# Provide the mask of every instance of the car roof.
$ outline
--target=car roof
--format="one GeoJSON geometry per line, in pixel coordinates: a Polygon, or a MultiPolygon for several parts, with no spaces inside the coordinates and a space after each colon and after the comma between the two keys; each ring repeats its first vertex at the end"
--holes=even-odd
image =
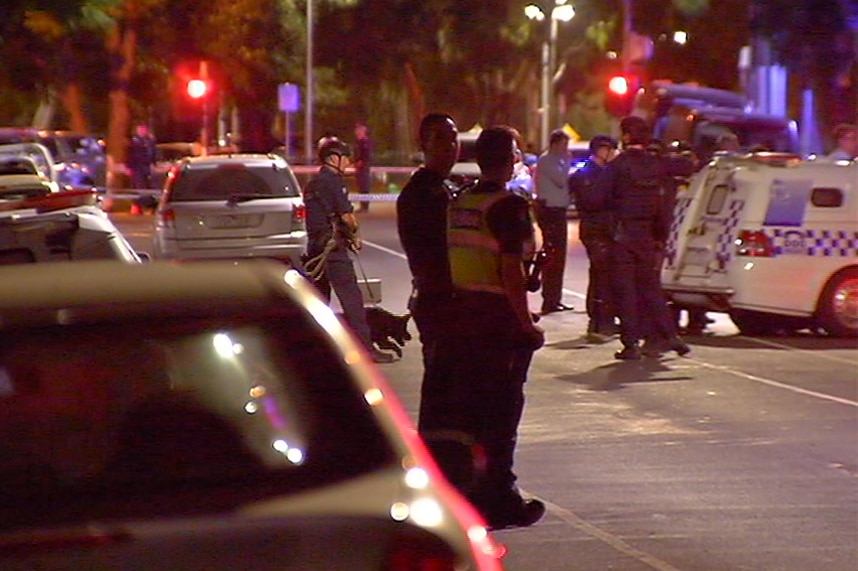
{"type": "MultiPolygon", "coordinates": [[[[93,306],[135,308],[134,312],[146,312],[161,304],[182,303],[194,300],[233,299],[256,303],[278,297],[283,297],[288,289],[283,285],[297,281],[295,277],[287,278],[287,266],[278,262],[259,260],[236,262],[198,262],[183,264],[156,261],[140,265],[98,260],[74,262],[75,271],[69,271],[68,264],[38,264],[4,267],[1,271],[3,278],[0,282],[0,313],[27,308],[56,309],[93,306]]],[[[300,298],[312,294],[310,289],[302,288],[300,283],[296,290],[300,298]]]]}
{"type": "Polygon", "coordinates": [[[250,153],[232,153],[228,154],[220,154],[192,157],[188,157],[181,159],[182,164],[192,167],[198,167],[215,166],[232,163],[240,163],[249,166],[266,166],[273,163],[277,163],[282,165],[287,164],[284,158],[274,154],[250,153]]]}

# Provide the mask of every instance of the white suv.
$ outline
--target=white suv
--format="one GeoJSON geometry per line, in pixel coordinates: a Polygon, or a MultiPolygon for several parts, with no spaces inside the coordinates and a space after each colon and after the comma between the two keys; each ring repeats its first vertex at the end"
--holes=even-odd
{"type": "Polygon", "coordinates": [[[183,159],[174,165],[168,174],[156,213],[154,240],[154,254],[156,258],[185,260],[204,259],[237,259],[255,257],[278,259],[297,265],[306,248],[306,212],[298,182],[289,164],[280,156],[257,154],[228,154],[183,159]]]}

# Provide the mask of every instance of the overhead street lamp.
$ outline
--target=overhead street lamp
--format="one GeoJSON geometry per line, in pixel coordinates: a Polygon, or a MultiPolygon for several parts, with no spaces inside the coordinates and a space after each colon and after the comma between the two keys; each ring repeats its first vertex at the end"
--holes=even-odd
{"type": "Polygon", "coordinates": [[[549,15],[537,4],[528,4],[524,9],[525,16],[532,20],[541,22],[547,18],[549,22],[549,29],[548,40],[543,43],[542,50],[542,75],[541,98],[541,145],[543,149],[547,148],[551,121],[553,117],[554,105],[553,91],[551,84],[551,79],[556,71],[556,49],[558,30],[558,22],[567,22],[573,19],[575,15],[575,8],[565,0],[554,0],[555,4],[549,15]]]}

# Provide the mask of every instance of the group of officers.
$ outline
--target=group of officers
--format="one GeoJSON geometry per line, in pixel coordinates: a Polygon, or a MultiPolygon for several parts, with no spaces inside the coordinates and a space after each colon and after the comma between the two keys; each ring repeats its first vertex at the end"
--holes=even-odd
{"type": "MultiPolygon", "coordinates": [[[[517,161],[519,133],[507,126],[492,126],[481,131],[474,150],[481,174],[476,184],[459,189],[448,178],[459,152],[458,129],[451,115],[430,112],[421,122],[418,135],[425,162],[407,182],[396,202],[398,232],[414,282],[409,307],[420,336],[424,369],[417,428],[447,477],[472,502],[493,529],[530,526],[545,514],[545,505],[537,498],[524,498],[518,490],[513,465],[518,427],[524,408],[524,386],[534,352],[545,343],[545,336],[527,302],[533,262],[538,255],[536,224],[563,228],[563,243],[544,230],[549,265],[566,259],[565,213],[546,220],[549,207],[507,188],[517,161]]],[[[614,356],[625,360],[658,355],[670,349],[684,355],[689,349],[676,334],[675,322],[662,295],[657,272],[672,217],[674,165],[646,148],[652,134],[644,120],[630,116],[621,122],[623,152],[614,158],[618,145],[610,136],[593,138],[589,163],[577,172],[571,188],[581,217],[581,238],[587,249],[591,265],[588,305],[591,332],[609,335],[618,327],[623,347],[614,356]]],[[[310,258],[328,253],[323,285],[328,295],[333,286],[348,319],[375,359],[348,250],[358,250],[357,225],[341,179],[348,164],[348,147],[335,138],[323,139],[319,148],[320,170],[305,190],[310,258]]],[[[565,309],[557,295],[543,304],[542,315],[565,309]]],[[[559,292],[556,274],[542,284],[559,292]]],[[[568,166],[562,180],[568,185],[568,166]]]]}
{"type": "MultiPolygon", "coordinates": [[[[631,116],[623,119],[620,124],[621,142],[601,134],[590,141],[590,156],[584,165],[568,177],[567,191],[579,214],[579,235],[589,258],[589,278],[586,305],[588,317],[587,340],[593,342],[605,342],[619,332],[622,347],[614,356],[622,360],[638,360],[642,356],[656,357],[669,350],[685,356],[691,349],[677,335],[678,317],[667,305],[660,283],[660,270],[672,220],[678,185],[694,172],[696,165],[690,157],[679,154],[667,154],[652,134],[648,123],[642,118],[631,116]]],[[[552,151],[551,146],[537,166],[537,188],[539,193],[546,187],[540,167],[544,157],[552,151]]],[[[558,231],[542,224],[545,240],[550,244],[558,231]]],[[[552,139],[565,146],[569,138],[561,130],[552,133],[552,139]]],[[[537,214],[543,201],[537,196],[537,214]]]]}

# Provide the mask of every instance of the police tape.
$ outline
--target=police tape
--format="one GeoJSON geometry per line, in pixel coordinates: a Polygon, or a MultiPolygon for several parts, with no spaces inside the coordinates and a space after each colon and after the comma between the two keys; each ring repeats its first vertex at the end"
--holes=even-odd
{"type": "Polygon", "coordinates": [[[395,202],[399,195],[397,194],[356,194],[350,193],[348,196],[349,201],[354,202],[395,202]]]}
{"type": "MultiPolygon", "coordinates": [[[[121,193],[107,192],[102,189],[98,189],[99,195],[105,198],[109,198],[121,200],[133,200],[141,198],[143,196],[160,196],[161,190],[150,190],[146,189],[136,190],[125,190],[121,193]]],[[[349,193],[347,199],[351,202],[394,202],[398,199],[398,194],[371,194],[349,193]]]]}

